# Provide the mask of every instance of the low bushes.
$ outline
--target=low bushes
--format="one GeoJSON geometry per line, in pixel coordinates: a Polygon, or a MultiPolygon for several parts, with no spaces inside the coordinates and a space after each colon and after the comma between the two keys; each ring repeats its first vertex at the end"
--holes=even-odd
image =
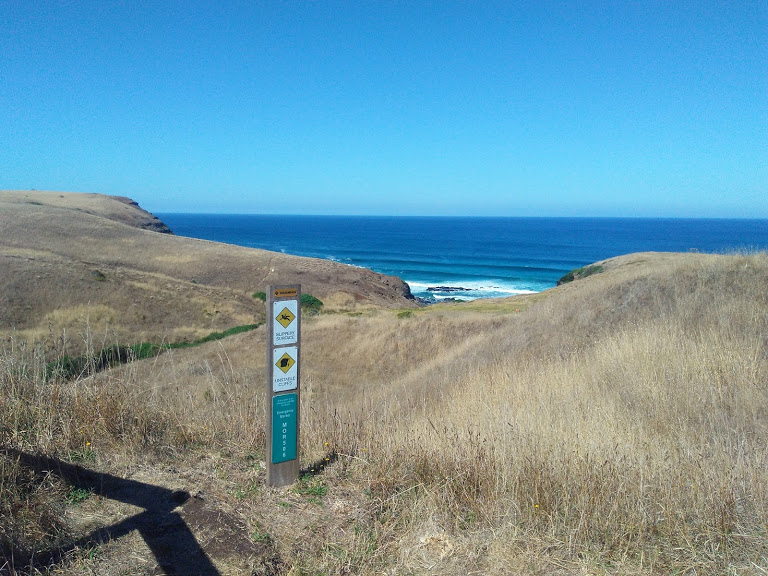
{"type": "Polygon", "coordinates": [[[249,324],[234,327],[222,332],[213,332],[204,337],[191,341],[159,344],[144,342],[130,346],[115,345],[101,350],[93,354],[80,356],[72,356],[64,355],[46,365],[46,374],[48,378],[57,376],[70,379],[86,374],[98,372],[107,368],[132,361],[156,356],[164,350],[194,347],[208,342],[222,339],[226,337],[256,329],[260,324],[249,324]]]}

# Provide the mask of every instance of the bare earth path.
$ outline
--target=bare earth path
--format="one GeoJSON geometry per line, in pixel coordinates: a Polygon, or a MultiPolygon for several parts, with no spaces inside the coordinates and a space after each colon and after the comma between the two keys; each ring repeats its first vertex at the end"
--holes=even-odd
{"type": "Polygon", "coordinates": [[[51,474],[63,479],[75,494],[85,494],[80,502],[72,503],[66,513],[71,538],[61,545],[38,554],[35,563],[39,568],[48,567],[53,573],[82,574],[144,574],[154,576],[227,576],[280,574],[283,563],[275,549],[271,538],[264,536],[254,539],[252,534],[266,534],[260,528],[250,528],[233,505],[233,497],[221,491],[221,486],[208,474],[193,470],[181,471],[171,468],[161,469],[145,466],[120,477],[56,459],[7,450],[5,456],[19,460],[20,464],[40,474],[51,474]]]}

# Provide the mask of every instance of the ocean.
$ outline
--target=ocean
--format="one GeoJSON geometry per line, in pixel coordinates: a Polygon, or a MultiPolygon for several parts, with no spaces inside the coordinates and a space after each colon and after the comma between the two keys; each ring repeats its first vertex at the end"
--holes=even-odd
{"type": "Polygon", "coordinates": [[[555,286],[558,279],[571,270],[610,257],[641,251],[660,251],[721,253],[748,250],[768,250],[768,220],[733,219],[526,218],[401,217],[187,214],[157,214],[178,235],[304,256],[327,259],[400,277],[409,284],[414,295],[432,302],[452,298],[466,300],[538,292],[555,286]]]}

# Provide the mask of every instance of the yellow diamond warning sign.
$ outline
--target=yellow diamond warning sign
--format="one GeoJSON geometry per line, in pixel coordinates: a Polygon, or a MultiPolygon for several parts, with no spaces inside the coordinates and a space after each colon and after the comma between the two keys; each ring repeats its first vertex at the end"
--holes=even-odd
{"type": "Polygon", "coordinates": [[[296,343],[298,342],[298,337],[300,318],[299,300],[281,300],[273,303],[273,308],[272,312],[274,320],[272,324],[273,328],[273,345],[279,346],[296,343]]]}
{"type": "Polygon", "coordinates": [[[294,365],[295,361],[288,353],[284,353],[278,360],[276,363],[276,367],[283,371],[283,373],[288,373],[294,365]]]}
{"type": "Polygon", "coordinates": [[[281,347],[273,349],[272,388],[273,393],[291,390],[298,389],[299,353],[297,346],[281,347]]]}
{"type": "Polygon", "coordinates": [[[281,324],[284,328],[288,328],[290,324],[294,321],[295,315],[288,307],[284,307],[276,317],[277,322],[281,324]]]}

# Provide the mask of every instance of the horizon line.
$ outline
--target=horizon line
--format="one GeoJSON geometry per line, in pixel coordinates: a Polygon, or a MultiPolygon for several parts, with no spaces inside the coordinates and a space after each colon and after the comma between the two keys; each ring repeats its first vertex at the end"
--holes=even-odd
{"type": "Polygon", "coordinates": [[[315,213],[275,213],[253,212],[213,212],[191,211],[187,212],[171,211],[163,211],[147,210],[153,214],[184,215],[213,216],[253,216],[276,217],[317,217],[340,218],[419,218],[442,219],[613,219],[636,220],[740,220],[762,221],[768,220],[768,216],[762,217],[730,216],[631,216],[597,215],[559,216],[533,215],[507,215],[503,216],[495,215],[466,215],[412,214],[337,214],[315,213]]]}

